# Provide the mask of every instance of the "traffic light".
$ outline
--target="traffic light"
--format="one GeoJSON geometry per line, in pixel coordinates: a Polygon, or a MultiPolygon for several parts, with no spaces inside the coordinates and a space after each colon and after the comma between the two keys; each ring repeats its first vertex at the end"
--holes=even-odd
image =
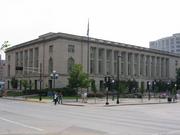
{"type": "Polygon", "coordinates": [[[147,90],[149,90],[149,81],[147,81],[147,90]]]}

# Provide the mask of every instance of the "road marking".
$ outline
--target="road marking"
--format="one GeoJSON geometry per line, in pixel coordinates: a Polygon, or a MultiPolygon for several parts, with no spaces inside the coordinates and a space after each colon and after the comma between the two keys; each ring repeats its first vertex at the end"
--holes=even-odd
{"type": "Polygon", "coordinates": [[[23,127],[32,129],[42,132],[43,130],[44,129],[34,127],[29,125],[24,124],[19,122],[17,122],[4,118],[0,117],[0,120],[2,120],[13,124],[18,125],[23,127]]]}

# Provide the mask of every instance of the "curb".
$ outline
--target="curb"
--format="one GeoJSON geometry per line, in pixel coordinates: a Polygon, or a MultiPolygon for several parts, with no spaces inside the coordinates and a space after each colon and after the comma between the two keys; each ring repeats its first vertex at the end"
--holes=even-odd
{"type": "MultiPolygon", "coordinates": [[[[111,104],[113,105],[109,104],[109,105],[98,104],[98,107],[107,107],[120,106],[124,106],[139,105],[145,105],[160,104],[169,104],[178,103],[178,101],[174,102],[172,102],[168,103],[170,102],[155,103],[135,103],[123,104],[119,103],[121,104],[111,104]]],[[[14,100],[27,102],[38,103],[43,103],[46,104],[51,102],[40,101],[36,101],[25,99],[10,98],[6,97],[2,97],[1,99],[14,100]]],[[[85,105],[81,104],[76,104],[68,103],[64,103],[61,105],[72,106],[77,106],[84,107],[89,105],[93,105],[91,103],[83,104],[85,105]]]]}
{"type": "Polygon", "coordinates": [[[42,103],[47,103],[49,102],[41,101],[34,101],[26,99],[22,99],[10,98],[9,98],[4,97],[0,99],[13,100],[22,101],[29,102],[42,103]]]}
{"type": "Polygon", "coordinates": [[[176,102],[167,103],[169,102],[164,102],[162,103],[143,103],[139,104],[141,103],[129,104],[123,104],[109,105],[104,105],[104,107],[108,107],[119,106],[123,106],[136,105],[146,105],[159,104],[169,104],[178,103],[176,102]]]}

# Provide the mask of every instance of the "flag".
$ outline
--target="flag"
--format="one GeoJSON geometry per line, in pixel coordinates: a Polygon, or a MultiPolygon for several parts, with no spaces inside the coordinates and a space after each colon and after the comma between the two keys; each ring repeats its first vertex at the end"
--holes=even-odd
{"type": "Polygon", "coordinates": [[[88,22],[87,31],[87,35],[89,38],[89,20],[88,18],[88,22]]]}

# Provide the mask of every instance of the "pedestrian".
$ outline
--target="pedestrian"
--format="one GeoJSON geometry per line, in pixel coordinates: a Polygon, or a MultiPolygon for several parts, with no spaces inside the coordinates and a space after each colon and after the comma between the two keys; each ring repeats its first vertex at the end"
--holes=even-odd
{"type": "Polygon", "coordinates": [[[53,97],[54,101],[54,105],[56,105],[58,101],[58,96],[56,92],[54,95],[54,99],[53,97]]]}
{"type": "Polygon", "coordinates": [[[62,102],[63,96],[61,92],[59,92],[58,95],[58,104],[62,104],[62,102]]]}

